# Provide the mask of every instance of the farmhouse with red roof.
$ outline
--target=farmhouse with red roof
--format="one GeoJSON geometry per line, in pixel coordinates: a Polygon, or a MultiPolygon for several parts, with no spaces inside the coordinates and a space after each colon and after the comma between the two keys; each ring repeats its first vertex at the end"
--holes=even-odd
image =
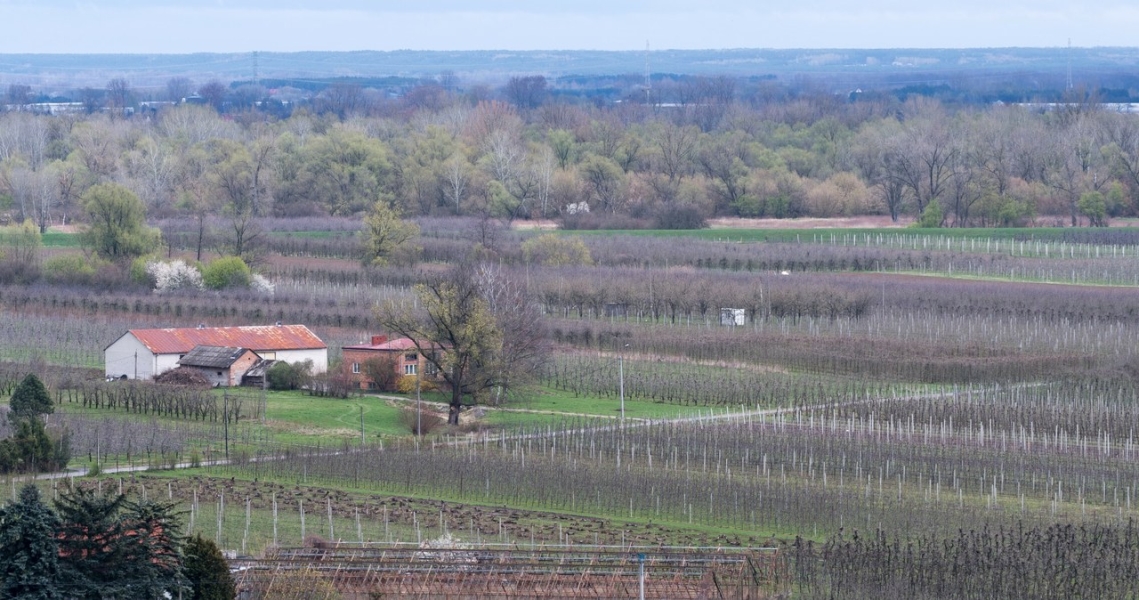
{"type": "Polygon", "coordinates": [[[105,373],[108,378],[148,379],[179,366],[179,362],[199,346],[209,346],[250,350],[263,359],[298,363],[311,359],[314,373],[324,373],[328,367],[327,345],[304,325],[276,325],[270,326],[215,327],[156,329],[132,329],[105,348],[105,373]]]}
{"type": "Polygon", "coordinates": [[[420,354],[413,339],[403,337],[389,340],[385,335],[372,336],[371,343],[343,347],[343,363],[353,381],[362,389],[376,389],[377,384],[369,375],[365,364],[371,360],[382,360],[389,361],[397,376],[419,376],[433,379],[436,375],[435,366],[424,356],[420,354]]]}

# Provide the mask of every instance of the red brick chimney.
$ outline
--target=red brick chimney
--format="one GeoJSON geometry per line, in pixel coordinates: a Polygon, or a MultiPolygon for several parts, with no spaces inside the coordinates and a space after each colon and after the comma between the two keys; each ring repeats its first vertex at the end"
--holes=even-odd
{"type": "Polygon", "coordinates": [[[387,341],[387,335],[373,335],[371,338],[371,345],[376,346],[383,344],[387,341]]]}

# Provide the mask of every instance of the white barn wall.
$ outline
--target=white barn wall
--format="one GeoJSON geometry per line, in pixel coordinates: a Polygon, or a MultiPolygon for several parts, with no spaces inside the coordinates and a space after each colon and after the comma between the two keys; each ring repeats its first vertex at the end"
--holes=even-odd
{"type": "Polygon", "coordinates": [[[161,374],[174,369],[179,366],[178,362],[185,354],[158,354],[155,359],[156,367],[155,375],[161,374]]]}
{"type": "Polygon", "coordinates": [[[117,378],[125,374],[129,379],[149,379],[155,374],[156,361],[155,357],[146,346],[128,332],[105,349],[105,376],[117,378]]]}
{"type": "Polygon", "coordinates": [[[327,349],[308,349],[304,350],[286,350],[276,351],[276,360],[281,360],[290,363],[298,363],[307,360],[311,360],[313,364],[313,374],[318,374],[325,373],[328,369],[328,356],[327,349]]]}

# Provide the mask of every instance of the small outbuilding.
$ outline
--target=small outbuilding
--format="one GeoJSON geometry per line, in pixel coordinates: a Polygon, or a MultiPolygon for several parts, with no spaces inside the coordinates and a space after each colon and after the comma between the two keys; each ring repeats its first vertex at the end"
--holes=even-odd
{"type": "Polygon", "coordinates": [[[194,369],[206,377],[214,386],[229,387],[241,385],[245,374],[252,367],[261,361],[261,357],[254,351],[244,348],[209,346],[197,346],[177,362],[180,366],[194,369]]]}
{"type": "Polygon", "coordinates": [[[262,359],[249,368],[244,374],[241,382],[241,386],[259,388],[264,389],[268,387],[268,372],[278,361],[262,359]]]}

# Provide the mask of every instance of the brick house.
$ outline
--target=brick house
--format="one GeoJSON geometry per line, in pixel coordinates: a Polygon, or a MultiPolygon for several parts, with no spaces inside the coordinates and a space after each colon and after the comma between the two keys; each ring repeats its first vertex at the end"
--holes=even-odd
{"type": "Polygon", "coordinates": [[[378,359],[392,362],[396,377],[421,375],[424,379],[436,377],[437,373],[434,365],[420,354],[413,340],[405,337],[390,340],[384,335],[372,336],[370,343],[342,347],[342,362],[348,374],[360,389],[377,389],[377,384],[367,375],[366,362],[378,359]]]}

